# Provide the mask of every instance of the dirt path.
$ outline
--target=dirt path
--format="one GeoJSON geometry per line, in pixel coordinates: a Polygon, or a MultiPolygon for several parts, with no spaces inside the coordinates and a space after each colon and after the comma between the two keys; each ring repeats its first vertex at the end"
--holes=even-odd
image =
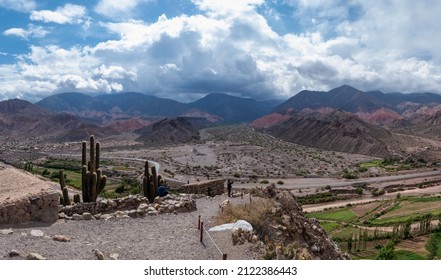
{"type": "MultiPolygon", "coordinates": [[[[118,259],[137,259],[141,260],[154,259],[219,259],[223,257],[206,234],[202,245],[199,240],[199,232],[197,228],[198,217],[200,214],[207,228],[213,224],[213,219],[218,213],[220,203],[225,200],[227,196],[223,195],[212,198],[203,198],[197,199],[197,211],[176,214],[163,214],[156,216],[148,216],[141,218],[116,218],[108,220],[76,221],[69,221],[59,220],[55,223],[51,224],[32,223],[23,225],[17,225],[1,226],[0,229],[12,229],[12,234],[0,234],[0,259],[12,259],[7,255],[14,250],[21,254],[14,259],[23,259],[30,253],[38,253],[48,259],[57,260],[97,259],[92,250],[98,249],[108,258],[113,254],[118,254],[118,259]],[[56,235],[64,235],[71,238],[71,242],[58,242],[51,239],[56,235]],[[38,233],[44,236],[34,236],[38,233]]],[[[232,246],[230,232],[212,234],[213,238],[222,252],[228,254],[228,259],[253,259],[257,257],[250,251],[250,244],[232,246]]],[[[233,198],[233,200],[240,200],[240,198],[233,198]]]]}

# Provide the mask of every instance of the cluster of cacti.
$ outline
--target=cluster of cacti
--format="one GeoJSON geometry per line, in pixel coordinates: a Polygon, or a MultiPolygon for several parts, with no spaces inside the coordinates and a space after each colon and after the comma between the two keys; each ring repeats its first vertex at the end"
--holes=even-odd
{"type": "Polygon", "coordinates": [[[151,203],[153,202],[155,197],[156,197],[158,187],[162,180],[162,176],[157,174],[156,167],[154,166],[151,167],[151,172],[152,174],[150,176],[149,169],[149,165],[147,160],[145,163],[144,175],[142,187],[142,194],[146,197],[148,198],[151,203]]]}
{"type": "Polygon", "coordinates": [[[25,162],[24,170],[27,171],[32,172],[33,168],[33,163],[31,162],[25,162]]]}
{"type": "Polygon", "coordinates": [[[76,194],[73,196],[74,202],[75,203],[80,203],[81,202],[81,198],[80,194],[76,194]]]}
{"type": "Polygon", "coordinates": [[[106,184],[107,178],[105,175],[102,175],[102,171],[99,167],[100,163],[100,143],[98,142],[95,143],[95,139],[93,135],[90,138],[90,159],[88,162],[86,161],[87,153],[87,142],[85,141],[82,142],[82,192],[83,202],[95,202],[98,196],[103,190],[106,184]]]}
{"type": "Polygon", "coordinates": [[[68,190],[66,187],[65,182],[64,170],[60,170],[59,173],[59,180],[60,186],[62,193],[62,197],[60,197],[60,204],[64,205],[64,206],[72,204],[69,197],[68,190]]]}

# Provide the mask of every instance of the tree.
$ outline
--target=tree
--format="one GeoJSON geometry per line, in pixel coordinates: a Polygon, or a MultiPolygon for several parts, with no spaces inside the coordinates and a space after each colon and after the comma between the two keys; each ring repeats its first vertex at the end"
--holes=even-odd
{"type": "Polygon", "coordinates": [[[376,256],[375,259],[378,260],[394,260],[396,256],[395,247],[395,241],[393,240],[389,240],[389,242],[381,248],[379,252],[376,256]]]}
{"type": "Polygon", "coordinates": [[[424,214],[422,218],[421,217],[420,226],[420,233],[421,235],[425,234],[430,233],[431,229],[431,226],[432,214],[430,213],[426,214],[424,214]]]}
{"type": "Polygon", "coordinates": [[[428,253],[427,255],[427,259],[432,260],[436,258],[438,249],[438,244],[436,236],[436,234],[432,234],[428,240],[425,246],[426,249],[428,253]]]}
{"type": "Polygon", "coordinates": [[[411,226],[412,222],[410,220],[406,221],[403,225],[402,223],[403,235],[403,239],[409,239],[407,238],[411,237],[411,226]]]}
{"type": "Polygon", "coordinates": [[[352,236],[351,236],[348,241],[347,248],[348,246],[348,252],[351,253],[353,241],[352,238],[352,236]]]}

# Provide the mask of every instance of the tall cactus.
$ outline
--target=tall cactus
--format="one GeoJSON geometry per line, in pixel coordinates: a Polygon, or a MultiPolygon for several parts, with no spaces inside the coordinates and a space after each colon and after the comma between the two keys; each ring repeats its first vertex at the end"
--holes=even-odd
{"type": "Polygon", "coordinates": [[[151,167],[151,173],[153,174],[150,174],[148,161],[145,162],[144,175],[142,187],[142,194],[146,197],[148,198],[151,203],[153,202],[155,197],[156,197],[156,193],[158,186],[158,178],[160,175],[158,177],[155,165],[151,167]]]}
{"type": "Polygon", "coordinates": [[[102,171],[99,167],[100,161],[100,143],[98,142],[95,143],[95,139],[93,135],[90,138],[90,160],[88,161],[86,160],[87,154],[87,142],[85,141],[82,142],[82,190],[83,202],[95,202],[98,196],[104,189],[107,181],[107,175],[102,175],[102,171]]]}
{"type": "Polygon", "coordinates": [[[150,200],[149,192],[150,178],[148,161],[145,161],[144,174],[142,184],[141,194],[142,194],[150,200]]]}
{"type": "Polygon", "coordinates": [[[65,183],[64,171],[63,169],[59,171],[59,180],[60,186],[62,193],[62,199],[59,200],[62,202],[63,206],[70,205],[71,203],[68,193],[68,189],[66,188],[65,183]]]}

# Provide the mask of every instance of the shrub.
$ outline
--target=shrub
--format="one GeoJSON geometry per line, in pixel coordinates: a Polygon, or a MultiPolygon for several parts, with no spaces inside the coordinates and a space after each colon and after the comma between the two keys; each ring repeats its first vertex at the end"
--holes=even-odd
{"type": "Polygon", "coordinates": [[[267,184],[270,182],[267,180],[261,180],[260,183],[263,184],[267,184]]]}
{"type": "Polygon", "coordinates": [[[373,191],[371,192],[373,196],[380,196],[384,194],[385,194],[385,190],[383,189],[379,190],[377,189],[373,189],[375,190],[371,190],[373,191]]]}
{"type": "Polygon", "coordinates": [[[368,168],[363,166],[358,168],[358,172],[363,173],[368,171],[368,168]]]}
{"type": "Polygon", "coordinates": [[[282,185],[284,184],[284,182],[280,180],[280,181],[277,182],[277,184],[282,185]]]}
{"type": "Polygon", "coordinates": [[[389,242],[380,249],[378,255],[376,255],[375,259],[378,260],[392,260],[396,258],[395,245],[395,241],[391,240],[389,242]]]}
{"type": "Polygon", "coordinates": [[[125,186],[123,185],[121,185],[117,187],[114,192],[120,194],[124,192],[125,190],[125,186]]]}
{"type": "Polygon", "coordinates": [[[51,179],[58,179],[59,177],[59,172],[55,171],[51,173],[50,178],[51,179]]]}
{"type": "Polygon", "coordinates": [[[342,177],[346,179],[356,179],[359,177],[355,174],[350,172],[345,172],[342,177]]]}
{"type": "Polygon", "coordinates": [[[224,210],[216,219],[216,224],[221,224],[235,222],[240,219],[248,221],[253,227],[253,228],[258,235],[263,236],[267,235],[268,228],[271,223],[272,204],[270,200],[265,199],[258,202],[253,201],[252,203],[246,204],[240,204],[236,206],[228,205],[224,210]]]}

